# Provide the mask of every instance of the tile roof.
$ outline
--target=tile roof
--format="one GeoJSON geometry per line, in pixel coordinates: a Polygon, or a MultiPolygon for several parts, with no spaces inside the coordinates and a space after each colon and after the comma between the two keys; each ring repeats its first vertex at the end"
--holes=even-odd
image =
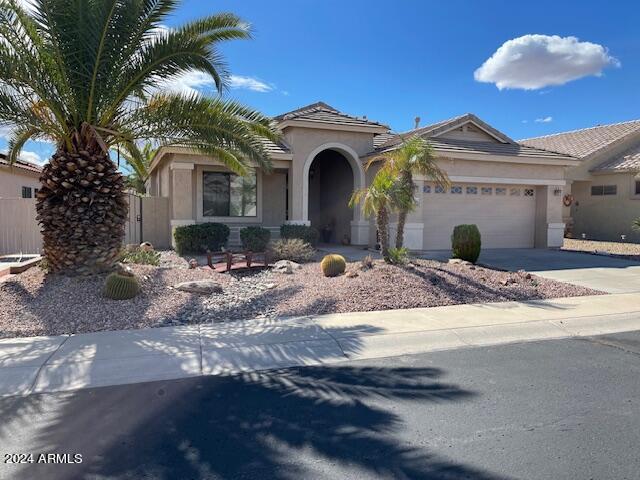
{"type": "MultiPolygon", "coordinates": [[[[34,163],[18,159],[14,162],[12,166],[18,168],[38,173],[42,172],[42,167],[34,163]]],[[[9,166],[6,154],[0,153],[0,166],[9,166]]]]}
{"type": "Polygon", "coordinates": [[[635,172],[640,171],[640,143],[633,148],[618,156],[606,161],[590,170],[593,172],[635,172]]]}
{"type": "Polygon", "coordinates": [[[583,158],[605,148],[629,135],[640,131],[640,120],[633,120],[614,124],[598,126],[556,134],[520,140],[519,143],[531,147],[563,153],[579,158],[583,158]]]}
{"type": "Polygon", "coordinates": [[[261,140],[268,154],[272,155],[277,154],[287,154],[291,153],[290,148],[285,144],[283,142],[275,143],[267,139],[261,139],[261,140]]]}
{"type": "MultiPolygon", "coordinates": [[[[486,142],[438,137],[429,137],[427,139],[434,150],[440,153],[463,153],[480,154],[503,155],[523,157],[534,157],[549,158],[566,159],[568,155],[539,149],[513,143],[486,142]]],[[[396,147],[394,146],[378,149],[374,154],[392,150],[396,147]]]]}
{"type": "Polygon", "coordinates": [[[354,126],[375,126],[389,128],[381,123],[369,120],[365,117],[357,117],[346,114],[338,110],[323,102],[316,102],[316,103],[308,105],[292,111],[273,117],[278,122],[283,122],[289,120],[301,120],[320,123],[345,125],[354,126]]]}

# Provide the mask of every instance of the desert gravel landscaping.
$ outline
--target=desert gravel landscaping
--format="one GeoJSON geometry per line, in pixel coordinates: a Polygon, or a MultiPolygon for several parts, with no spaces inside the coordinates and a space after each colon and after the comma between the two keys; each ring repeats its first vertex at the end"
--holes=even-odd
{"type": "Polygon", "coordinates": [[[493,270],[469,264],[419,260],[406,267],[393,266],[377,260],[371,269],[362,269],[359,262],[349,263],[346,275],[328,279],[322,275],[318,263],[304,264],[292,274],[277,273],[267,270],[255,270],[245,273],[219,274],[206,267],[189,269],[187,261],[171,252],[162,252],[161,266],[131,265],[141,282],[142,292],[134,299],[118,301],[105,299],[101,293],[105,277],[79,278],[46,275],[38,266],[0,283],[0,337],[51,335],[160,326],[227,321],[259,317],[284,317],[328,313],[439,306],[457,304],[553,298],[601,294],[594,290],[541,278],[524,272],[512,273],[493,270]],[[212,280],[222,287],[222,292],[204,295],[180,291],[173,288],[178,283],[191,280],[212,280]]]}
{"type": "Polygon", "coordinates": [[[577,251],[593,253],[605,253],[633,260],[640,260],[640,244],[635,243],[598,241],[574,239],[569,239],[565,238],[562,249],[572,251],[577,251]]]}

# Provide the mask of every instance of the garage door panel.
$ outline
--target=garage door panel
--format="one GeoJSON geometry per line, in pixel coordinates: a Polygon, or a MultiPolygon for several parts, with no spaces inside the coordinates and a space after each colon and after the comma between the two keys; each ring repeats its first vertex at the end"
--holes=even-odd
{"type": "MultiPolygon", "coordinates": [[[[520,196],[509,195],[453,194],[449,193],[439,194],[432,193],[423,195],[424,230],[424,249],[449,249],[451,245],[451,233],[456,225],[467,223],[476,224],[481,232],[483,248],[529,248],[534,246],[535,211],[535,197],[524,196],[524,189],[533,187],[511,187],[520,189],[520,196]]],[[[496,185],[487,185],[495,192],[496,185]]]]}

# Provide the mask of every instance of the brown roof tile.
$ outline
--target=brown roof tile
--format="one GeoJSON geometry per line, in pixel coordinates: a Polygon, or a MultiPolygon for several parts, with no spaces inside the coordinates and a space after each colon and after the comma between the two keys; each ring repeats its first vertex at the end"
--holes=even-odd
{"type": "Polygon", "coordinates": [[[579,158],[584,158],[600,150],[605,148],[631,134],[640,132],[640,119],[608,125],[604,125],[545,136],[519,140],[519,143],[528,146],[563,153],[579,158]]]}
{"type": "Polygon", "coordinates": [[[621,155],[611,159],[591,169],[592,172],[635,172],[640,171],[640,143],[621,155]]]}
{"type": "Polygon", "coordinates": [[[366,117],[357,117],[346,114],[338,110],[323,102],[317,102],[277,116],[273,118],[279,122],[283,122],[287,120],[301,120],[313,122],[357,126],[378,126],[388,128],[387,126],[380,123],[366,119],[366,117]]]}

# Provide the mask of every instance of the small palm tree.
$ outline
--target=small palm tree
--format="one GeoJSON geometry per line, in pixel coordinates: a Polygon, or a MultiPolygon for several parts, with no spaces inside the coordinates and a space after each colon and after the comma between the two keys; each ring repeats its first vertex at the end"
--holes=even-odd
{"type": "Polygon", "coordinates": [[[127,176],[126,181],[126,186],[133,189],[138,193],[142,195],[146,194],[146,183],[149,177],[149,169],[152,161],[158,149],[154,147],[151,142],[146,142],[142,149],[134,148],[121,152],[130,168],[130,172],[127,176]]]}
{"type": "Polygon", "coordinates": [[[419,136],[414,136],[404,141],[398,149],[385,153],[370,160],[369,164],[380,160],[384,162],[380,170],[386,170],[387,174],[396,179],[398,186],[394,190],[393,204],[398,213],[398,219],[395,246],[398,250],[403,247],[404,229],[408,213],[414,210],[417,205],[417,201],[414,193],[415,185],[413,179],[414,175],[422,175],[433,181],[438,185],[447,188],[450,184],[448,176],[438,165],[432,149],[429,143],[419,136]]]}
{"type": "Polygon", "coordinates": [[[270,167],[263,139],[277,140],[278,135],[270,119],[251,109],[232,101],[192,94],[165,93],[157,87],[162,81],[195,72],[207,74],[220,92],[226,87],[228,72],[217,46],[222,41],[250,38],[249,26],[233,14],[210,15],[171,29],[164,26],[168,16],[178,5],[178,0],[31,0],[28,12],[15,0],[0,0],[0,127],[10,127],[9,158],[13,162],[29,139],[41,139],[55,143],[55,152],[42,171],[42,186],[37,195],[37,212],[42,231],[44,253],[53,272],[86,274],[110,269],[119,256],[128,209],[124,194],[124,179],[110,158],[109,151],[118,146],[134,156],[137,140],[153,140],[158,146],[178,144],[217,158],[238,174],[245,174],[250,166],[270,167]]]}
{"type": "Polygon", "coordinates": [[[385,261],[389,262],[389,235],[388,230],[389,218],[392,208],[392,200],[395,193],[394,190],[397,185],[394,178],[385,170],[380,170],[375,176],[371,184],[367,187],[354,191],[348,204],[352,208],[359,204],[363,207],[363,213],[367,216],[374,216],[379,239],[381,253],[385,261]]]}

